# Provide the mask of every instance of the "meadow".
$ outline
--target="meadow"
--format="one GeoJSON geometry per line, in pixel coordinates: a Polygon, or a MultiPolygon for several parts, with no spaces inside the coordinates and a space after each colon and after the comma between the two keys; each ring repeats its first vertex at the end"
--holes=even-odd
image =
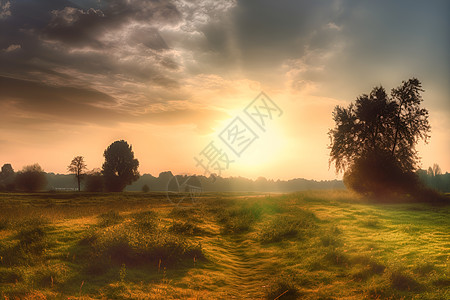
{"type": "Polygon", "coordinates": [[[287,194],[231,193],[203,193],[192,203],[187,201],[176,207],[169,202],[164,193],[68,193],[0,194],[0,296],[4,299],[358,299],[450,299],[450,207],[421,204],[379,204],[367,202],[348,191],[309,191],[287,194]]]}

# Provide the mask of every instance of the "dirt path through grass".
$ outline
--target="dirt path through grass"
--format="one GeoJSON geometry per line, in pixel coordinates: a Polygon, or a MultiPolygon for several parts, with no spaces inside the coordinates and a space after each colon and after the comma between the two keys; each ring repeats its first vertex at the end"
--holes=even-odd
{"type": "Polygon", "coordinates": [[[226,236],[215,242],[210,243],[215,248],[216,262],[217,267],[223,274],[226,277],[228,290],[227,295],[233,299],[253,299],[263,297],[265,288],[270,271],[273,267],[274,261],[273,257],[259,250],[260,247],[246,235],[236,237],[226,236]]]}

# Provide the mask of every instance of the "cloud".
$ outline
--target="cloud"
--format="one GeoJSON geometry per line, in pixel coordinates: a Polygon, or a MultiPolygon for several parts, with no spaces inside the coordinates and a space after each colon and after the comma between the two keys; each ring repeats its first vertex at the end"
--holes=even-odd
{"type": "Polygon", "coordinates": [[[3,49],[4,52],[11,52],[17,50],[21,48],[21,46],[17,44],[13,44],[9,45],[6,49],[3,49]]]}
{"type": "Polygon", "coordinates": [[[56,124],[73,125],[82,125],[95,124],[105,126],[116,126],[121,123],[153,124],[167,126],[189,124],[195,125],[198,131],[202,133],[208,132],[213,125],[215,120],[226,117],[226,113],[214,109],[194,108],[169,108],[153,110],[129,111],[121,108],[117,100],[106,94],[91,89],[63,86],[53,86],[42,83],[4,77],[0,77],[0,88],[2,92],[0,96],[0,120],[0,128],[24,127],[29,129],[33,128],[39,130],[39,126],[56,124]]]}
{"type": "Polygon", "coordinates": [[[109,47],[108,40],[104,39],[105,35],[112,35],[119,34],[122,38],[132,34],[132,41],[145,43],[150,48],[154,45],[157,50],[162,48],[161,37],[158,35],[156,26],[160,26],[164,24],[176,24],[179,20],[179,13],[175,5],[168,1],[151,1],[133,0],[131,1],[119,0],[109,1],[102,9],[90,8],[85,10],[73,7],[66,7],[61,10],[52,10],[52,18],[47,26],[43,30],[45,37],[71,45],[82,47],[82,46],[97,47],[109,47]],[[130,24],[134,27],[141,30],[144,28],[153,32],[149,35],[143,34],[141,41],[132,29],[125,33],[122,29],[130,24]],[[149,42],[149,38],[156,40],[156,43],[149,42]]]}
{"type": "MultiPolygon", "coordinates": [[[[84,113],[75,106],[93,111],[80,117],[83,122],[97,122],[101,119],[124,121],[131,116],[140,115],[147,111],[173,111],[167,122],[178,123],[177,118],[185,120],[198,117],[183,110],[196,111],[201,103],[206,110],[223,106],[224,100],[249,89],[234,89],[234,83],[248,81],[245,85],[276,89],[287,88],[294,93],[300,91],[307,94],[342,99],[352,97],[378,83],[379,77],[386,81],[388,87],[395,85],[411,73],[426,74],[432,82],[442,86],[449,73],[448,65],[432,57],[447,57],[444,47],[433,47],[433,40],[440,37],[448,42],[448,19],[443,18],[446,5],[440,2],[430,8],[425,4],[414,3],[406,13],[403,9],[405,2],[394,4],[390,2],[294,1],[215,1],[211,0],[195,1],[176,0],[170,1],[117,0],[105,1],[43,1],[1,1],[1,12],[8,11],[8,17],[0,20],[3,31],[0,37],[0,76],[19,79],[37,93],[24,95],[19,84],[12,84],[8,89],[9,97],[15,96],[27,111],[76,119],[59,112],[64,106],[73,107],[73,115],[84,113]],[[75,94],[85,92],[88,103],[75,94]],[[69,91],[75,95],[69,99],[65,94],[69,91]],[[403,20],[399,26],[393,20],[403,20]],[[26,102],[33,97],[40,100],[26,102]],[[107,105],[103,102],[106,98],[111,102],[107,105]]],[[[137,118],[144,123],[147,118],[137,118]]],[[[162,120],[153,115],[155,121],[162,120]]]]}
{"type": "Polygon", "coordinates": [[[11,9],[10,11],[11,6],[11,2],[9,1],[2,1],[4,0],[0,1],[0,19],[3,19],[8,17],[11,16],[11,9]]]}

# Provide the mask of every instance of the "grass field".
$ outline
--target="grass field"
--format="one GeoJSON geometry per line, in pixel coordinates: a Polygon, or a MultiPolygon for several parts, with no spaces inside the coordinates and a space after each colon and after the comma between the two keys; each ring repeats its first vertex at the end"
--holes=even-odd
{"type": "Polygon", "coordinates": [[[322,191],[280,195],[242,194],[202,194],[193,205],[174,207],[163,194],[151,193],[88,194],[84,193],[0,194],[0,294],[3,299],[212,299],[450,299],[450,207],[438,207],[421,204],[373,204],[363,202],[356,196],[344,191],[322,191]]]}

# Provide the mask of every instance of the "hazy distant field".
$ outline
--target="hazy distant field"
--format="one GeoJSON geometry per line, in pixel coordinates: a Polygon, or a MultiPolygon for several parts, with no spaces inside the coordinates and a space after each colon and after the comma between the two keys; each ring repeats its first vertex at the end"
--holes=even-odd
{"type": "Polygon", "coordinates": [[[7,299],[22,298],[32,299],[36,298],[189,299],[330,299],[338,298],[353,299],[450,299],[450,208],[413,204],[380,205],[361,203],[355,195],[341,191],[305,192],[285,195],[231,194],[203,194],[194,205],[176,208],[167,201],[164,194],[149,193],[88,194],[80,193],[18,194],[0,194],[0,296],[7,299]]]}

